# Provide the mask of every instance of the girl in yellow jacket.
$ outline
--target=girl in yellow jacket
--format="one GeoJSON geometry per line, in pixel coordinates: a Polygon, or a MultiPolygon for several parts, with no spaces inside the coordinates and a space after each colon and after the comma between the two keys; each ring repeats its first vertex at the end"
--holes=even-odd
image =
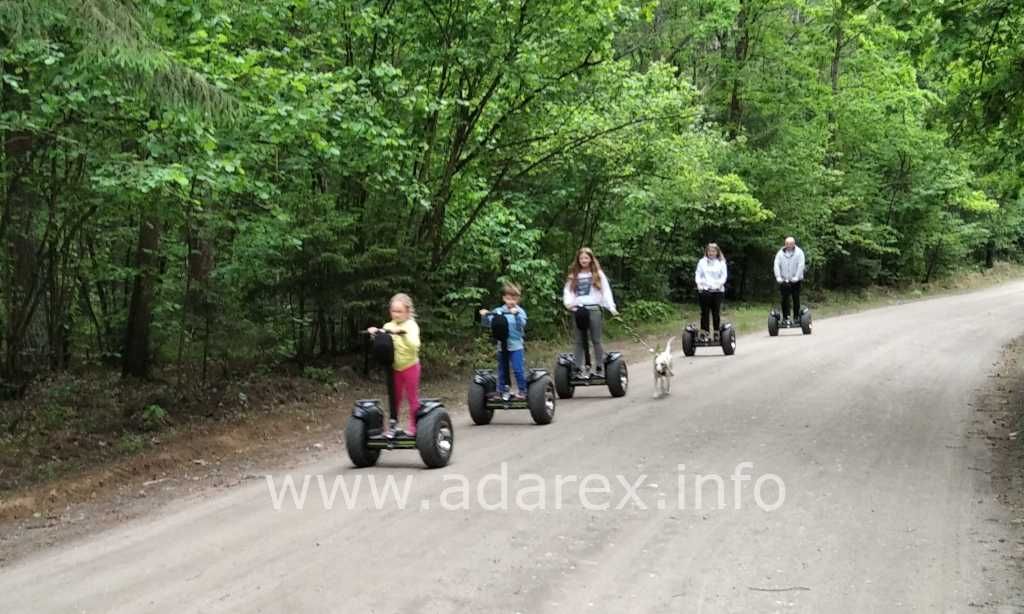
{"type": "MultiPolygon", "coordinates": [[[[415,310],[412,300],[407,294],[399,293],[391,298],[389,309],[391,320],[383,325],[382,329],[392,334],[394,348],[393,373],[395,411],[400,413],[403,400],[408,399],[408,427],[405,432],[409,435],[416,435],[416,413],[419,407],[419,393],[420,373],[419,350],[421,345],[419,328],[415,318],[415,310]]],[[[372,327],[367,330],[371,335],[377,333],[380,329],[372,327]]]]}

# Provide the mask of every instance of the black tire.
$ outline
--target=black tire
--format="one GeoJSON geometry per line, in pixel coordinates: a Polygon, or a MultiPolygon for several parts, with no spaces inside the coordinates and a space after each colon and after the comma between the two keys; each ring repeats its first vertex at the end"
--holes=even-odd
{"type": "Polygon", "coordinates": [[[557,395],[560,399],[572,398],[576,387],[571,384],[571,366],[557,363],[555,370],[555,387],[557,395]]]}
{"type": "Polygon", "coordinates": [[[534,422],[539,425],[550,424],[554,418],[556,399],[555,387],[550,377],[546,375],[535,380],[528,385],[527,400],[529,411],[534,422]]]}
{"type": "Polygon", "coordinates": [[[425,465],[429,468],[440,468],[447,465],[451,457],[454,447],[454,430],[449,415],[444,409],[439,407],[431,411],[419,420],[417,427],[416,440],[416,446],[425,465]]]}
{"type": "Polygon", "coordinates": [[[353,465],[360,468],[376,465],[380,455],[380,450],[367,448],[368,430],[364,421],[355,417],[350,417],[345,430],[345,441],[347,453],[353,465]]]}
{"type": "Polygon", "coordinates": [[[779,322],[777,318],[773,315],[769,315],[768,320],[768,332],[770,336],[774,337],[778,335],[779,331],[779,322]]]}
{"type": "Polygon", "coordinates": [[[695,332],[688,330],[684,330],[682,336],[682,347],[684,355],[689,357],[694,355],[696,350],[695,337],[695,332]]]}
{"type": "Polygon", "coordinates": [[[468,395],[468,407],[470,415],[474,423],[478,425],[488,425],[492,420],[494,411],[487,408],[486,399],[487,391],[485,386],[474,381],[470,385],[468,395]]]}
{"type": "Polygon", "coordinates": [[[611,361],[606,366],[606,380],[609,391],[613,397],[624,397],[628,390],[628,370],[626,365],[622,359],[611,361]]]}
{"type": "Polygon", "coordinates": [[[804,335],[808,335],[812,333],[812,317],[810,311],[806,311],[800,315],[800,324],[802,331],[804,335]]]}
{"type": "Polygon", "coordinates": [[[729,327],[720,333],[721,345],[725,355],[734,355],[736,348],[736,337],[735,328],[729,327]]]}

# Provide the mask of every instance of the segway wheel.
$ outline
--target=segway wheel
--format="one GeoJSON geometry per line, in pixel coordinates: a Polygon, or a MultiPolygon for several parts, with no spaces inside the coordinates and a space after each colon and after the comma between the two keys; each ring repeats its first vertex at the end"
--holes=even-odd
{"type": "Polygon", "coordinates": [[[800,324],[802,331],[803,335],[808,335],[812,333],[812,319],[811,312],[808,310],[802,312],[800,316],[800,324]]]}
{"type": "Polygon", "coordinates": [[[563,399],[572,398],[576,387],[571,384],[571,366],[563,364],[557,364],[555,370],[555,387],[558,398],[563,399]]]}
{"type": "Polygon", "coordinates": [[[736,348],[736,337],[735,328],[729,327],[720,333],[721,343],[722,348],[725,355],[734,355],[736,348]]]}
{"type": "Polygon", "coordinates": [[[478,425],[487,425],[492,421],[494,410],[487,408],[486,398],[487,390],[484,386],[476,382],[471,382],[468,393],[468,407],[470,415],[474,423],[478,425]]]}
{"type": "Polygon", "coordinates": [[[779,331],[779,321],[777,317],[773,314],[769,315],[767,323],[768,327],[768,332],[770,336],[774,337],[778,335],[779,331]]]}
{"type": "Polygon", "coordinates": [[[447,465],[451,457],[454,446],[454,431],[450,417],[444,409],[439,407],[431,411],[421,418],[417,426],[416,441],[416,446],[425,465],[429,468],[440,468],[447,465]]]}
{"type": "Polygon", "coordinates": [[[375,465],[379,458],[380,450],[371,449],[367,446],[368,434],[367,426],[363,420],[355,417],[350,417],[347,423],[345,431],[345,440],[347,453],[354,466],[361,468],[375,465]]]}
{"type": "Polygon", "coordinates": [[[689,357],[695,355],[696,343],[695,332],[691,330],[687,329],[683,331],[682,338],[682,347],[684,355],[689,357]]]}
{"type": "Polygon", "coordinates": [[[619,359],[611,362],[606,365],[606,380],[609,391],[613,397],[622,397],[627,393],[628,387],[628,370],[626,365],[623,360],[619,359]]]}
{"type": "Polygon", "coordinates": [[[554,417],[556,402],[556,395],[555,386],[548,375],[535,380],[529,384],[527,394],[527,403],[533,421],[539,425],[545,425],[551,423],[554,417]]]}

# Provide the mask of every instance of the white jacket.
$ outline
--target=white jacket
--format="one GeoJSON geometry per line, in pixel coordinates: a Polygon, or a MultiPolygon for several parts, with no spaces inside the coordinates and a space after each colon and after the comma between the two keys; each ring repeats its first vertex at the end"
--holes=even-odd
{"type": "Polygon", "coordinates": [[[573,293],[571,279],[565,284],[563,292],[563,305],[568,309],[585,306],[601,306],[616,315],[617,311],[609,281],[603,270],[600,274],[601,286],[600,290],[593,282],[593,275],[589,272],[581,272],[577,278],[577,288],[573,293]]]}
{"type": "Polygon", "coordinates": [[[792,252],[787,253],[784,248],[777,253],[774,262],[774,272],[777,282],[802,281],[804,277],[805,265],[805,256],[803,250],[797,246],[792,252]]]}
{"type": "Polygon", "coordinates": [[[724,292],[725,285],[727,278],[727,264],[723,258],[712,259],[702,257],[698,263],[695,274],[695,283],[699,291],[724,292]]]}

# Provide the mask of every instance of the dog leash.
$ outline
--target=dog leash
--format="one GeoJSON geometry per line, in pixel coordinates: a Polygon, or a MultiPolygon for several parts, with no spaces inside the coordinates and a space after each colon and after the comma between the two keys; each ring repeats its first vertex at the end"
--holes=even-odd
{"type": "Polygon", "coordinates": [[[657,349],[653,347],[642,337],[623,319],[620,317],[616,318],[619,323],[626,331],[626,332],[632,336],[634,340],[653,352],[657,353],[657,349]]]}

